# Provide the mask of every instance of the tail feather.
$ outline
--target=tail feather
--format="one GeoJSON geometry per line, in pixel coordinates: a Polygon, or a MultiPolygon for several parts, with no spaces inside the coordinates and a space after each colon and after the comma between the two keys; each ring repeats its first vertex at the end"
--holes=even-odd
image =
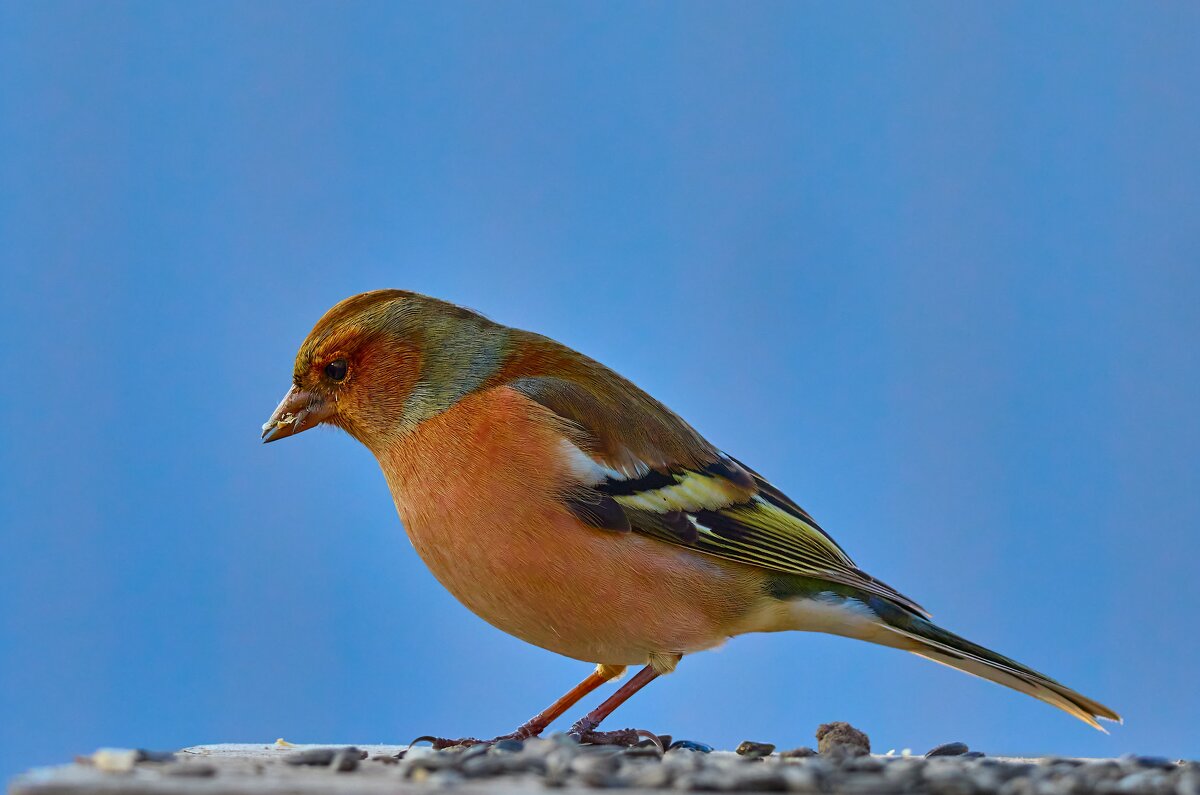
{"type": "Polygon", "coordinates": [[[869,607],[881,620],[880,626],[892,633],[895,644],[883,638],[872,639],[907,650],[933,661],[1006,686],[1055,706],[1101,731],[1105,731],[1097,719],[1121,722],[1120,716],[1109,708],[1030,668],[941,628],[924,618],[877,597],[868,600],[869,607]]]}

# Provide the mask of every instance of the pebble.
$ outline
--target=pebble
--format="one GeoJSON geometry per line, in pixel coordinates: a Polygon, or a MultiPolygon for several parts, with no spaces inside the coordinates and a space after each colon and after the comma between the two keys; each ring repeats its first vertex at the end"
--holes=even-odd
{"type": "Polygon", "coordinates": [[[176,751],[158,751],[142,749],[137,749],[137,762],[144,762],[168,763],[176,761],[176,751]]]}
{"type": "Polygon", "coordinates": [[[518,752],[524,749],[524,742],[516,739],[506,739],[498,742],[491,746],[492,750],[506,752],[518,752]]]}
{"type": "Polygon", "coordinates": [[[581,784],[591,787],[606,787],[614,777],[621,765],[621,761],[617,754],[581,754],[572,761],[570,769],[577,777],[581,784]]]}
{"type": "Polygon", "coordinates": [[[336,752],[329,764],[330,768],[338,772],[351,772],[358,768],[360,760],[366,758],[367,754],[354,747],[347,747],[336,752]]]}
{"type": "Polygon", "coordinates": [[[965,743],[959,742],[952,742],[937,746],[926,753],[924,757],[929,758],[943,756],[961,756],[969,752],[969,748],[965,743]]]}
{"type": "Polygon", "coordinates": [[[870,744],[868,736],[860,730],[844,722],[833,722],[820,725],[816,732],[819,753],[823,756],[850,756],[865,755],[870,753],[870,744]]]}
{"type": "Polygon", "coordinates": [[[667,765],[650,763],[646,764],[632,765],[623,770],[620,779],[620,784],[633,788],[644,789],[655,789],[664,788],[672,784],[673,772],[667,765]]]}
{"type": "Polygon", "coordinates": [[[707,754],[713,751],[712,746],[705,744],[687,740],[678,740],[671,743],[667,750],[679,750],[679,749],[698,752],[707,754]]]}
{"type": "Polygon", "coordinates": [[[140,752],[135,749],[102,748],[93,753],[90,758],[91,763],[96,769],[109,773],[130,773],[140,758],[140,752]]]}
{"type": "Polygon", "coordinates": [[[163,770],[164,775],[172,776],[194,778],[203,778],[217,776],[217,770],[215,766],[204,763],[190,763],[188,764],[175,764],[168,767],[163,770]]]}
{"type": "Polygon", "coordinates": [[[638,757],[661,758],[665,750],[657,743],[648,739],[643,739],[637,746],[625,748],[622,752],[624,756],[631,757],[638,757]]]}
{"type": "Polygon", "coordinates": [[[296,766],[331,766],[336,764],[338,769],[352,770],[356,768],[358,760],[366,758],[367,753],[352,746],[347,747],[327,747],[308,749],[289,753],[283,760],[285,764],[296,766]]]}
{"type": "MultiPolygon", "coordinates": [[[[492,790],[531,791],[547,788],[633,789],[642,792],[790,792],[802,795],[1158,795],[1200,795],[1200,763],[1173,761],[1162,757],[1126,755],[1117,759],[1093,760],[1053,757],[1026,762],[983,756],[960,742],[942,744],[922,756],[870,756],[867,735],[845,723],[823,725],[817,732],[820,754],[808,747],[777,752],[773,743],[746,740],[733,752],[713,750],[700,742],[668,739],[665,753],[650,739],[634,747],[581,745],[564,735],[439,750],[418,745],[397,756],[373,756],[381,764],[359,764],[366,755],[356,747],[326,747],[280,751],[277,758],[295,768],[318,767],[342,775],[395,781],[397,791],[411,782],[429,790],[488,792],[492,790]]],[[[154,759],[140,750],[103,749],[85,760],[102,771],[133,776],[221,776],[215,783],[235,791],[235,775],[216,761],[159,755],[160,764],[137,765],[154,759]]],[[[303,780],[305,771],[296,768],[290,774],[303,780]]]]}
{"type": "Polygon", "coordinates": [[[739,755],[753,759],[764,758],[771,755],[777,747],[773,744],[745,740],[736,747],[735,752],[739,755]]]}
{"type": "Polygon", "coordinates": [[[1141,767],[1168,770],[1176,768],[1179,764],[1164,757],[1148,756],[1139,756],[1134,758],[1135,763],[1141,767]]]}

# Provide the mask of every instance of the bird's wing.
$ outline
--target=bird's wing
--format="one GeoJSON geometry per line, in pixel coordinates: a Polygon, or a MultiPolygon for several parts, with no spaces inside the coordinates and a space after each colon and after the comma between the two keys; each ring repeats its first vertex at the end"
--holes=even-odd
{"type": "Polygon", "coordinates": [[[759,474],[711,446],[682,419],[622,378],[619,394],[608,394],[579,381],[557,378],[525,378],[509,385],[554,412],[574,434],[584,486],[564,498],[575,515],[593,526],[612,531],[631,531],[718,557],[771,570],[848,585],[888,599],[922,615],[928,615],[917,603],[862,571],[808,513],[759,474]],[[645,422],[643,412],[650,412],[652,423],[645,422]],[[642,405],[629,405],[632,396],[642,405]]]}

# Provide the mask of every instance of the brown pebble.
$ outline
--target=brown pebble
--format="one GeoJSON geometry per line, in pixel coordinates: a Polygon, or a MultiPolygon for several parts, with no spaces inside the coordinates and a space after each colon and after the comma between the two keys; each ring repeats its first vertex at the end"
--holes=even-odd
{"type": "Polygon", "coordinates": [[[804,758],[818,755],[816,751],[809,747],[805,746],[782,752],[778,755],[782,758],[804,758]]]}
{"type": "Polygon", "coordinates": [[[739,744],[735,750],[738,755],[750,758],[763,758],[768,756],[775,751],[776,745],[769,743],[763,743],[746,740],[739,744]]]}
{"type": "Polygon", "coordinates": [[[847,723],[838,721],[820,725],[816,732],[819,753],[824,756],[851,755],[851,756],[866,755],[870,753],[870,742],[866,734],[847,723]]]}

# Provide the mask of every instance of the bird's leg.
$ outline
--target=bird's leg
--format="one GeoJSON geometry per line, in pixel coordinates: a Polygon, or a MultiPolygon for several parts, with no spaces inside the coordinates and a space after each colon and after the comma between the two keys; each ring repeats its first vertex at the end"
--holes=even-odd
{"type": "MultiPolygon", "coordinates": [[[[660,668],[665,667],[660,663],[657,668],[653,662],[641,670],[595,709],[576,722],[569,731],[569,735],[581,742],[597,744],[635,745],[642,737],[657,737],[651,733],[640,730],[627,729],[610,732],[595,732],[596,727],[618,707],[647,684],[660,675],[660,668]]],[[[679,657],[675,657],[667,670],[673,667],[679,657]]]]}
{"type": "Polygon", "coordinates": [[[624,665],[616,666],[599,664],[590,675],[548,707],[523,724],[510,735],[501,738],[524,739],[540,735],[545,728],[567,710],[604,683],[622,674],[625,669],[624,665]]]}
{"type": "Polygon", "coordinates": [[[508,739],[525,739],[537,736],[552,722],[580,700],[608,681],[621,675],[626,667],[622,665],[598,664],[595,671],[548,707],[523,724],[510,734],[502,735],[487,741],[474,738],[449,739],[426,736],[414,741],[430,741],[438,749],[464,745],[489,744],[508,739]]]}

